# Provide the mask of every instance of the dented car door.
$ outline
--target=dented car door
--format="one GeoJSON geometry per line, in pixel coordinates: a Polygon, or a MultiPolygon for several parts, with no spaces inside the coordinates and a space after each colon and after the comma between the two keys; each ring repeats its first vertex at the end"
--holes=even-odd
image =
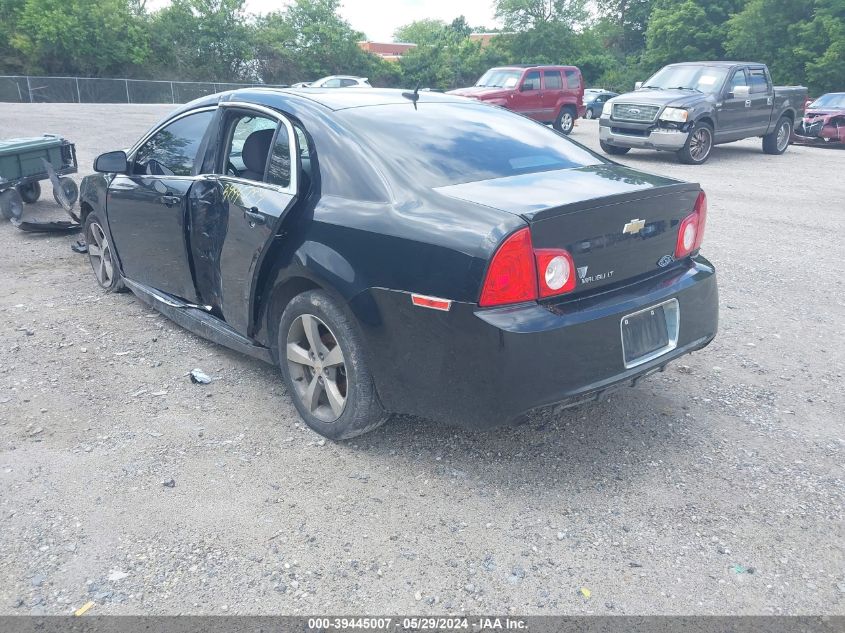
{"type": "Polygon", "coordinates": [[[191,220],[190,242],[197,289],[202,301],[239,333],[249,336],[254,295],[254,284],[267,247],[277,234],[284,218],[296,200],[296,138],[290,123],[275,112],[239,108],[236,104],[224,104],[232,108],[222,119],[223,132],[220,137],[219,173],[205,175],[194,186],[189,197],[191,220]],[[236,138],[245,121],[255,128],[243,139],[236,138]],[[274,127],[267,127],[267,121],[272,119],[274,127]],[[254,112],[256,119],[249,119],[254,112]]]}

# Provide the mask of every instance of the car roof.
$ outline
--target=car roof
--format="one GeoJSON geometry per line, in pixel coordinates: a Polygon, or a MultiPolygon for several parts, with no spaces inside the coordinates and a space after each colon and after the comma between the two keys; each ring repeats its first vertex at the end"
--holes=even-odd
{"type": "MultiPolygon", "coordinates": [[[[278,97],[278,106],[285,100],[294,99],[317,104],[334,111],[369,106],[401,104],[412,104],[411,90],[371,88],[365,91],[353,88],[247,88],[209,96],[187,105],[197,107],[220,101],[242,101],[273,106],[274,97],[278,97]]],[[[417,94],[417,106],[427,103],[451,103],[474,104],[479,103],[472,100],[439,92],[421,91],[417,94]]]]}
{"type": "Polygon", "coordinates": [[[512,70],[541,69],[577,69],[577,66],[553,64],[524,64],[522,65],[509,65],[497,66],[490,69],[505,70],[503,69],[512,70]]]}
{"type": "Polygon", "coordinates": [[[700,61],[680,62],[667,65],[670,66],[693,65],[699,65],[723,67],[744,66],[757,66],[762,67],[766,65],[759,62],[737,61],[723,61],[700,61]]]}

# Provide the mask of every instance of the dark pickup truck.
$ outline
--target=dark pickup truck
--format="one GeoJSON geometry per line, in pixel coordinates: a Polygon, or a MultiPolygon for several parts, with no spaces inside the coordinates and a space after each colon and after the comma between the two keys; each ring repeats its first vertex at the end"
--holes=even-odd
{"type": "Polygon", "coordinates": [[[789,144],[795,122],[801,119],[807,92],[805,87],[774,87],[767,66],[757,63],[717,61],[679,63],[666,66],[632,92],[617,96],[605,104],[600,120],[600,145],[607,154],[623,155],[633,148],[674,151],[682,163],[702,164],[710,157],[713,146],[755,136],[763,137],[762,150],[769,154],[782,154],[789,144]]]}

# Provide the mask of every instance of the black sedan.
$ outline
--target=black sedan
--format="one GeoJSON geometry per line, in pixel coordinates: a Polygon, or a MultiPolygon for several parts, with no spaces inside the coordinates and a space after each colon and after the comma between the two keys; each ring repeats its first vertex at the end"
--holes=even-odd
{"type": "Polygon", "coordinates": [[[699,253],[706,217],[706,198],[699,186],[631,170],[597,155],[540,124],[505,110],[444,94],[377,90],[292,90],[248,89],[204,97],[174,112],[126,151],[111,152],[96,158],[95,174],[83,180],[81,200],[90,260],[100,286],[112,292],[126,288],[191,332],[280,367],[289,393],[306,424],[331,439],[349,438],[377,427],[394,411],[476,428],[491,428],[542,405],[579,402],[663,368],[669,361],[707,345],[717,333],[716,271],[699,253]]]}

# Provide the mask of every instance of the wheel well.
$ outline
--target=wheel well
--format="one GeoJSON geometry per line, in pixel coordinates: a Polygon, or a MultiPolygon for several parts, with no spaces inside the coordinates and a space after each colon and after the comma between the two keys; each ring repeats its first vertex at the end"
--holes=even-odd
{"type": "Polygon", "coordinates": [[[322,289],[320,285],[309,279],[301,277],[296,277],[288,280],[274,288],[265,314],[269,345],[275,357],[277,356],[276,343],[279,321],[282,312],[294,297],[309,290],[322,289]]]}
{"type": "Polygon", "coordinates": [[[782,116],[784,116],[790,119],[791,123],[795,124],[794,123],[795,118],[795,114],[792,110],[788,110],[784,112],[782,116]]]}
{"type": "Polygon", "coordinates": [[[700,123],[707,123],[711,128],[715,129],[714,121],[708,116],[703,116],[705,117],[702,117],[695,122],[700,123]]]}
{"type": "Polygon", "coordinates": [[[93,207],[89,203],[85,201],[80,201],[80,220],[84,223],[88,215],[93,211],[93,207]]]}

